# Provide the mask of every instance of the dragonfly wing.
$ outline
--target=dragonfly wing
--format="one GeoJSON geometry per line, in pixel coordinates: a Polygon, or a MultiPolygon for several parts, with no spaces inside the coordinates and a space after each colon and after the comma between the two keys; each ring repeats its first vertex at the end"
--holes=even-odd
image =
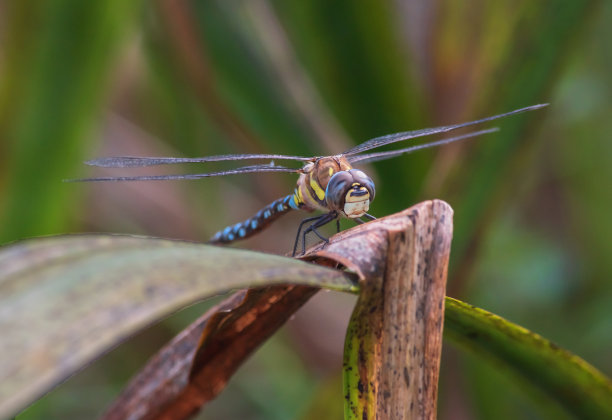
{"type": "Polygon", "coordinates": [[[289,168],[277,165],[253,165],[251,166],[245,166],[229,170],[196,174],[170,175],[134,176],[102,177],[98,177],[69,180],[64,180],[67,182],[94,182],[117,181],[140,181],[163,180],[177,180],[198,179],[210,177],[221,176],[236,174],[258,173],[271,172],[278,172],[299,173],[301,169],[289,168]]]}
{"type": "Polygon", "coordinates": [[[228,154],[226,155],[220,155],[196,158],[153,157],[132,157],[128,156],[120,157],[109,157],[90,160],[85,162],[86,165],[101,167],[119,168],[142,167],[169,164],[194,163],[201,163],[223,161],[258,159],[286,160],[305,161],[313,160],[311,157],[292,156],[275,154],[228,154]]]}
{"type": "Polygon", "coordinates": [[[433,147],[458,141],[493,132],[499,131],[499,128],[492,128],[469,133],[441,140],[397,150],[365,154],[364,155],[350,156],[346,159],[352,164],[358,162],[363,163],[369,163],[389,159],[404,154],[427,148],[433,147]]]}
{"type": "Polygon", "coordinates": [[[448,132],[453,130],[501,118],[520,113],[538,109],[549,105],[547,104],[538,104],[497,115],[469,122],[432,128],[428,128],[411,131],[392,134],[371,139],[344,152],[343,155],[348,156],[355,155],[359,153],[393,143],[419,137],[448,132]]]}

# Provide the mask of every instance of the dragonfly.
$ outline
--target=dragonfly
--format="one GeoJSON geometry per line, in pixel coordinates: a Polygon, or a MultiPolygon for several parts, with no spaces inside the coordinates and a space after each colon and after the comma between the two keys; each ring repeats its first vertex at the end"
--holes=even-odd
{"type": "Polygon", "coordinates": [[[281,216],[293,210],[312,212],[318,209],[322,214],[304,219],[298,227],[293,249],[294,257],[301,237],[302,254],[305,253],[307,235],[312,232],[323,241],[329,242],[317,229],[336,220],[336,230],[340,230],[340,218],[348,218],[359,224],[376,218],[367,212],[375,196],[375,186],[373,180],[363,171],[352,166],[356,164],[370,163],[393,158],[422,149],[438,146],[494,132],[498,128],[489,128],[426,143],[395,150],[374,152],[369,151],[398,142],[436,134],[441,134],[521,113],[542,108],[549,104],[538,104],[469,122],[396,133],[370,139],[337,155],[307,157],[276,154],[228,154],[194,158],[176,157],[135,157],[131,156],[107,157],[86,161],[87,165],[108,168],[130,168],[172,164],[220,162],[221,161],[270,160],[272,163],[250,165],[222,171],[191,174],[99,177],[79,179],[73,181],[90,182],[183,180],[240,174],[275,172],[295,173],[299,176],[293,193],[278,199],[263,208],[250,218],[218,231],[208,242],[214,244],[226,244],[251,237],[266,228],[281,216]],[[275,164],[280,161],[304,162],[300,169],[275,164]]]}

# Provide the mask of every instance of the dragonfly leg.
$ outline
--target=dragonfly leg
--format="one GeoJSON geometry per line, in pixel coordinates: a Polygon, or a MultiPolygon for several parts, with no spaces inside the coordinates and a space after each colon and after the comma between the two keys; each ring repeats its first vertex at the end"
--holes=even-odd
{"type": "Polygon", "coordinates": [[[312,223],[309,227],[304,230],[302,238],[302,256],[305,252],[305,242],[306,236],[309,232],[313,232],[322,240],[327,243],[329,243],[329,239],[322,236],[317,230],[318,227],[321,227],[328,223],[337,218],[337,214],[333,211],[322,216],[317,220],[312,223]]]}
{"type": "Polygon", "coordinates": [[[372,220],[376,220],[376,217],[373,216],[367,213],[364,214],[364,215],[366,218],[367,219],[371,221],[372,220]]]}
{"type": "Polygon", "coordinates": [[[300,237],[300,233],[303,227],[306,223],[315,221],[325,216],[326,215],[319,215],[321,216],[310,217],[302,220],[298,228],[296,238],[294,244],[292,256],[296,256],[295,255],[297,249],[298,241],[300,237]]]}
{"type": "MultiPolygon", "coordinates": [[[[355,218],[351,220],[355,221],[358,224],[363,224],[367,222],[362,219],[363,218],[355,218]]],[[[364,216],[369,220],[367,221],[375,220],[377,219],[373,216],[369,214],[365,213],[364,216]]]]}
{"type": "Polygon", "coordinates": [[[310,232],[313,232],[317,236],[323,241],[327,243],[329,243],[329,239],[321,235],[316,229],[313,225],[311,225],[305,230],[304,235],[305,235],[310,232]]]}
{"type": "Polygon", "coordinates": [[[296,239],[293,256],[295,256],[295,252],[297,249],[297,242],[300,236],[300,230],[303,224],[312,221],[313,223],[305,229],[302,233],[302,251],[301,255],[305,254],[306,242],[306,235],[311,232],[314,232],[322,241],[328,242],[329,240],[321,235],[316,229],[328,223],[337,218],[337,212],[331,212],[326,214],[316,217],[305,219],[300,225],[296,239]]]}
{"type": "Polygon", "coordinates": [[[337,233],[341,232],[340,231],[340,219],[338,218],[336,219],[336,223],[337,233]]]}

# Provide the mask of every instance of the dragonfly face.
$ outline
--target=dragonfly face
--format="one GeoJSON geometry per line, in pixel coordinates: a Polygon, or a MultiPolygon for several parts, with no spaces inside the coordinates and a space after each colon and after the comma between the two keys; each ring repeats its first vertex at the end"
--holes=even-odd
{"type": "Polygon", "coordinates": [[[375,188],[372,179],[362,171],[357,169],[351,169],[344,171],[336,172],[331,178],[328,184],[325,192],[326,204],[329,209],[337,211],[349,218],[358,218],[364,215],[369,209],[369,205],[373,201],[375,194],[375,188]]]}

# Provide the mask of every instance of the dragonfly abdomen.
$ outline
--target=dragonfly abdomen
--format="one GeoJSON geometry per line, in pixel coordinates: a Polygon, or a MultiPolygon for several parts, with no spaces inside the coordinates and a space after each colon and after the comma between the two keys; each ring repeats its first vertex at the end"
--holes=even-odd
{"type": "Polygon", "coordinates": [[[299,205],[296,201],[295,194],[290,194],[271,203],[262,209],[252,217],[244,221],[228,227],[216,233],[209,241],[210,244],[230,243],[237,240],[245,239],[257,233],[265,228],[279,217],[293,209],[298,209],[299,205]]]}

